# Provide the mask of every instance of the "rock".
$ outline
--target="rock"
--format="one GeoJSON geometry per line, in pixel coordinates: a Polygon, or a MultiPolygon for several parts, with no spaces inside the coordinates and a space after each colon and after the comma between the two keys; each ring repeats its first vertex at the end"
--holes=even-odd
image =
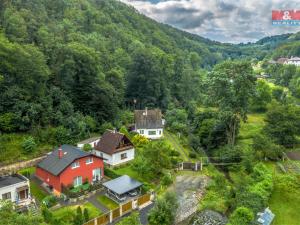
{"type": "Polygon", "coordinates": [[[189,224],[194,225],[226,225],[227,221],[227,218],[221,214],[217,212],[210,210],[205,210],[201,212],[200,212],[194,216],[191,223],[189,224]]]}

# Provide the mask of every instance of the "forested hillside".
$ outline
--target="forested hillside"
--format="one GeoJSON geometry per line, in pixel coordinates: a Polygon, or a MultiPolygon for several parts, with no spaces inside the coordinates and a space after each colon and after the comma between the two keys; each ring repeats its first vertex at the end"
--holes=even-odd
{"type": "MultiPolygon", "coordinates": [[[[194,103],[201,104],[206,101],[206,74],[214,65],[227,59],[262,59],[279,44],[290,38],[289,34],[267,39],[255,44],[239,45],[218,43],[156,22],[138,13],[135,9],[115,0],[42,0],[20,1],[5,0],[0,2],[0,133],[29,132],[41,143],[54,144],[75,142],[87,136],[91,133],[112,126],[119,127],[123,124],[130,122],[130,114],[123,112],[135,108],[158,107],[165,111],[170,105],[180,107],[193,107],[194,103]]],[[[15,137],[2,137],[4,144],[15,139],[15,137]]],[[[11,146],[2,145],[2,149],[11,149],[11,146]]]]}
{"type": "Polygon", "coordinates": [[[75,0],[71,1],[49,0],[15,1],[6,0],[0,3],[1,32],[0,37],[0,73],[1,77],[0,100],[0,129],[5,132],[24,131],[39,127],[63,125],[69,127],[80,122],[88,126],[91,119],[97,122],[112,121],[117,116],[119,109],[124,107],[124,101],[128,105],[133,105],[133,98],[137,99],[137,107],[142,107],[146,105],[166,108],[170,101],[176,99],[180,105],[198,97],[195,92],[197,88],[187,88],[191,85],[198,86],[201,79],[200,67],[209,67],[228,57],[238,57],[242,53],[233,46],[220,44],[161,25],[139,14],[132,8],[113,0],[75,0]]]}

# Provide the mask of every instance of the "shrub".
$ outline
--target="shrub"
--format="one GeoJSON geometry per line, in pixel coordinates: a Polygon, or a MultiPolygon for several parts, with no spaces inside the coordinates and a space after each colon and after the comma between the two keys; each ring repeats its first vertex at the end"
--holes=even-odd
{"type": "Polygon", "coordinates": [[[89,221],[89,212],[87,208],[84,208],[84,210],[83,214],[84,220],[85,222],[89,221]]]}
{"type": "Polygon", "coordinates": [[[0,131],[7,132],[11,132],[15,130],[16,128],[15,123],[14,119],[15,121],[15,114],[11,113],[7,113],[0,115],[0,131]]]}
{"type": "Polygon", "coordinates": [[[76,225],[82,225],[84,222],[84,218],[82,212],[82,210],[80,206],[78,206],[76,212],[76,214],[74,218],[73,224],[76,225]]]}
{"type": "Polygon", "coordinates": [[[180,156],[180,153],[178,151],[172,150],[171,149],[170,156],[176,156],[176,157],[180,156]]]}
{"type": "Polygon", "coordinates": [[[189,157],[195,159],[197,157],[196,153],[192,152],[190,152],[189,155],[189,157]]]}
{"type": "Polygon", "coordinates": [[[180,160],[180,159],[176,157],[172,157],[170,161],[171,161],[172,167],[172,168],[176,168],[177,167],[180,160]]]}
{"type": "Polygon", "coordinates": [[[89,144],[84,144],[83,149],[83,150],[87,152],[92,150],[93,149],[91,145],[89,144]]]}
{"type": "Polygon", "coordinates": [[[106,167],[105,166],[104,171],[105,176],[106,176],[113,179],[118,177],[121,176],[117,174],[112,170],[106,167]]]}
{"type": "Polygon", "coordinates": [[[22,143],[22,147],[23,149],[26,153],[30,153],[34,151],[35,149],[36,151],[37,145],[33,137],[29,136],[30,137],[25,138],[22,143]]]}
{"type": "Polygon", "coordinates": [[[254,215],[251,209],[244,207],[239,207],[234,211],[230,217],[230,225],[249,225],[253,223],[251,223],[254,219],[254,215]]]}
{"type": "Polygon", "coordinates": [[[57,198],[55,196],[51,195],[47,196],[42,200],[42,201],[45,206],[49,208],[57,204],[57,198]]]}
{"type": "Polygon", "coordinates": [[[161,182],[162,185],[167,186],[173,183],[172,177],[171,174],[167,173],[169,174],[165,174],[162,179],[161,182]]]}
{"type": "Polygon", "coordinates": [[[53,218],[53,214],[52,213],[47,207],[43,207],[42,210],[42,214],[45,221],[47,223],[51,224],[53,218]]]}

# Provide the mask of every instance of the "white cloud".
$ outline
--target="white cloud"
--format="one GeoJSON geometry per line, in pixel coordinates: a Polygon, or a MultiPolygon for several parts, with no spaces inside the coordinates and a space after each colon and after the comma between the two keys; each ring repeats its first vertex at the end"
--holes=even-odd
{"type": "Polygon", "coordinates": [[[133,6],[142,13],[160,22],[166,23],[183,30],[202,36],[219,41],[236,43],[241,42],[255,41],[263,37],[278,34],[300,31],[300,27],[280,27],[271,25],[271,13],[272,9],[299,9],[299,0],[239,0],[156,0],[120,0],[133,6]]]}

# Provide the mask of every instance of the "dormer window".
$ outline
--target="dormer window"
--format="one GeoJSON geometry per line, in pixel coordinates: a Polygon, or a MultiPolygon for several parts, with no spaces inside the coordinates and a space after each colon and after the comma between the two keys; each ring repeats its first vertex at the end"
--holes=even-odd
{"type": "Polygon", "coordinates": [[[88,157],[90,158],[86,159],[86,164],[90,164],[93,163],[93,158],[92,157],[88,157]]]}
{"type": "Polygon", "coordinates": [[[78,160],[77,162],[73,162],[71,168],[74,169],[80,167],[78,160]]]}

